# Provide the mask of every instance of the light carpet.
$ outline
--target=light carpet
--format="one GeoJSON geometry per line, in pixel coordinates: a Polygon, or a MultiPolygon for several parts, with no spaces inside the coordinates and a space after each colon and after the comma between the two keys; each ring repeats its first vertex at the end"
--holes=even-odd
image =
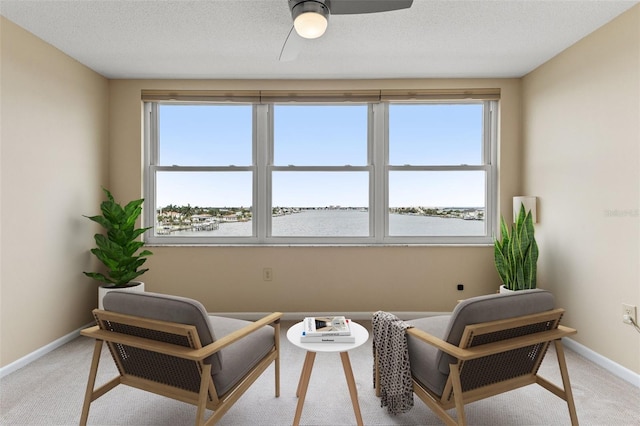
{"type": "MultiPolygon", "coordinates": [[[[80,337],[2,379],[0,383],[1,425],[78,425],[93,348],[93,341],[80,337]]],[[[640,425],[640,390],[573,352],[566,349],[569,372],[579,420],[582,425],[640,425]]],[[[287,321],[282,323],[281,368],[281,397],[274,397],[274,367],[270,367],[217,424],[222,426],[239,425],[291,425],[297,402],[295,394],[305,352],[286,341],[286,329],[294,323],[287,321]]],[[[567,403],[537,385],[531,385],[514,391],[466,405],[468,425],[570,425],[567,403]]],[[[92,404],[89,419],[90,425],[193,425],[195,420],[195,407],[124,386],[119,386],[92,404]]],[[[301,420],[301,425],[353,425],[355,419],[339,355],[318,353],[313,369],[301,420]]],[[[375,395],[372,380],[371,336],[367,343],[349,353],[358,390],[359,401],[365,425],[442,425],[441,421],[416,397],[414,409],[407,413],[395,416],[388,414],[375,395]]],[[[541,374],[555,383],[561,383],[554,352],[550,350],[541,368],[541,374]]],[[[105,348],[99,371],[98,383],[103,383],[117,374],[115,367],[105,348]]],[[[369,330],[372,323],[362,321],[369,330]]]]}

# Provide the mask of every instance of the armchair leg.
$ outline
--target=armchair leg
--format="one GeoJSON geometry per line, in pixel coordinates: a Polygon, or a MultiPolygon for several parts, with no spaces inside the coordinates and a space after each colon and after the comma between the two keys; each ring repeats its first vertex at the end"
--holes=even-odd
{"type": "Polygon", "coordinates": [[[200,389],[198,399],[197,411],[196,416],[196,426],[200,426],[205,424],[204,419],[205,412],[207,404],[209,385],[211,374],[211,364],[203,364],[201,374],[201,378],[200,389]]]}
{"type": "Polygon", "coordinates": [[[459,369],[458,364],[450,364],[450,376],[452,380],[453,391],[456,410],[457,416],[457,424],[461,426],[466,425],[466,421],[464,409],[464,403],[462,397],[462,388],[460,378],[460,373],[459,369]]]}
{"type": "Polygon", "coordinates": [[[90,372],[86,389],[84,402],[80,422],[80,426],[85,426],[87,423],[90,405],[93,399],[93,390],[94,390],[97,373],[103,342],[102,340],[96,340],[91,366],[90,372]]]}
{"type": "Polygon", "coordinates": [[[276,352],[275,365],[275,396],[278,397],[280,396],[280,319],[274,325],[275,348],[276,352]]]}
{"type": "Polygon", "coordinates": [[[554,342],[561,375],[562,379],[566,403],[567,401],[572,426],[578,426],[578,422],[577,413],[575,406],[570,383],[566,361],[563,346],[561,340],[555,340],[554,342]]]}

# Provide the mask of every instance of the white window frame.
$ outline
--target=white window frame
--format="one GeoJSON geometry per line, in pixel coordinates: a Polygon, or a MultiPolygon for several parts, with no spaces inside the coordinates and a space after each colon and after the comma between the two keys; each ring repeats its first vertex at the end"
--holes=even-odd
{"type": "MultiPolygon", "coordinates": [[[[389,152],[388,111],[390,103],[402,103],[389,101],[365,102],[368,106],[367,164],[362,166],[274,166],[274,103],[253,102],[253,113],[252,164],[248,166],[158,166],[158,104],[171,104],[173,101],[148,101],[144,103],[144,170],[143,179],[145,206],[153,206],[144,210],[144,226],[155,226],[156,171],[199,171],[203,172],[238,171],[249,171],[253,173],[252,216],[253,235],[232,237],[174,236],[155,235],[153,229],[146,232],[144,238],[148,245],[359,245],[465,245],[492,244],[497,224],[497,194],[498,190],[497,161],[497,100],[462,101],[449,101],[445,98],[429,101],[405,101],[415,103],[483,103],[483,164],[478,165],[434,166],[389,166],[389,152]],[[292,237],[271,235],[272,189],[272,174],[279,171],[302,172],[307,171],[366,171],[369,175],[369,236],[357,237],[292,237]],[[388,190],[389,172],[398,170],[433,171],[470,171],[477,170],[485,172],[485,236],[389,236],[389,195],[388,190]]],[[[337,105],[337,102],[316,103],[316,105],[337,105]]],[[[190,102],[195,105],[204,102],[190,102]]]]}
{"type": "MultiPolygon", "coordinates": [[[[252,172],[253,187],[252,192],[252,236],[216,237],[215,238],[179,236],[162,236],[154,234],[154,229],[147,230],[144,235],[145,242],[154,245],[198,245],[202,244],[209,245],[222,244],[226,245],[245,244],[252,244],[257,242],[255,237],[260,221],[260,215],[256,214],[256,203],[258,187],[257,158],[260,154],[258,149],[257,132],[253,131],[252,142],[252,164],[239,166],[234,165],[222,166],[179,166],[175,165],[167,166],[159,165],[158,127],[159,109],[159,104],[172,104],[172,102],[148,102],[144,104],[145,122],[145,164],[144,189],[145,206],[154,206],[144,210],[145,226],[155,226],[156,206],[156,172],[170,171],[179,172],[252,172]]],[[[252,105],[252,127],[256,129],[257,113],[258,105],[252,105]]],[[[208,103],[208,105],[216,105],[216,103],[208,103]]],[[[190,103],[195,105],[203,103],[190,103]]],[[[181,106],[186,103],[180,102],[181,106]]]]}
{"type": "MultiPolygon", "coordinates": [[[[269,202],[267,208],[263,209],[265,213],[270,214],[273,207],[271,200],[272,188],[271,184],[273,173],[278,171],[299,172],[311,171],[322,172],[367,172],[369,176],[369,191],[368,195],[369,203],[368,209],[369,219],[369,235],[357,237],[353,236],[338,237],[332,236],[271,236],[271,222],[268,217],[263,218],[267,224],[267,235],[262,242],[267,243],[291,245],[300,244],[370,244],[375,243],[373,221],[374,209],[372,205],[373,196],[372,192],[374,183],[373,178],[374,169],[373,158],[373,133],[372,129],[373,117],[373,104],[354,103],[349,105],[368,105],[367,136],[367,154],[366,165],[322,166],[298,166],[294,165],[280,166],[274,165],[274,154],[275,142],[273,133],[274,125],[274,108],[277,104],[270,103],[268,107],[269,113],[269,138],[268,145],[269,157],[264,178],[267,183],[267,195],[269,202]]],[[[324,106],[335,106],[341,104],[333,103],[328,104],[308,103],[298,103],[298,105],[324,106]]]]}
{"type": "Polygon", "coordinates": [[[429,102],[422,101],[416,102],[407,101],[403,102],[385,102],[385,125],[387,129],[384,144],[385,181],[383,185],[385,189],[385,212],[389,211],[388,189],[389,181],[389,172],[394,171],[483,171],[485,175],[485,236],[389,236],[389,229],[388,212],[385,216],[384,243],[395,244],[492,244],[496,229],[497,193],[497,106],[497,101],[452,101],[440,100],[429,102]],[[396,104],[483,104],[483,131],[482,164],[478,165],[436,165],[432,166],[422,165],[397,165],[393,166],[389,164],[388,107],[391,103],[396,104]]]}

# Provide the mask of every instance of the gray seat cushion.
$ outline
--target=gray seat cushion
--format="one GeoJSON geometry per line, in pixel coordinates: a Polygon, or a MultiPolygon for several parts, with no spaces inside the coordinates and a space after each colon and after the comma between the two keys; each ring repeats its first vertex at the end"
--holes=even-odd
{"type": "MultiPolygon", "coordinates": [[[[458,346],[465,328],[468,325],[517,317],[551,310],[555,308],[555,301],[553,296],[550,292],[540,289],[532,289],[503,294],[494,294],[466,299],[457,305],[451,315],[438,316],[409,321],[415,327],[444,340],[454,345],[458,346]]],[[[455,358],[441,351],[430,345],[410,336],[408,342],[411,368],[413,375],[423,384],[440,396],[449,374],[449,364],[458,362],[455,358]]]]}
{"type": "MultiPolygon", "coordinates": [[[[437,369],[437,358],[440,352],[437,348],[418,339],[408,334],[408,344],[409,360],[412,374],[416,380],[440,396],[448,378],[448,374],[444,374],[437,369]]],[[[444,333],[450,321],[451,315],[444,315],[412,320],[407,322],[416,328],[424,331],[434,336],[444,340],[444,333]]]]}
{"type": "MultiPolygon", "coordinates": [[[[224,361],[223,368],[219,371],[212,375],[217,393],[220,396],[226,392],[246,374],[274,347],[275,341],[275,337],[274,328],[270,326],[264,326],[252,333],[232,344],[222,349],[221,354],[224,361]]],[[[215,316],[209,316],[209,320],[212,328],[217,336],[225,336],[250,324],[252,322],[237,319],[215,316]]]]}
{"type": "MultiPolygon", "coordinates": [[[[114,290],[105,295],[103,302],[105,310],[152,319],[190,325],[195,325],[198,334],[203,347],[215,341],[216,335],[210,325],[207,312],[201,303],[193,299],[150,292],[127,292],[114,290]]],[[[221,371],[223,355],[217,353],[204,360],[212,365],[212,374],[221,371]]]]}

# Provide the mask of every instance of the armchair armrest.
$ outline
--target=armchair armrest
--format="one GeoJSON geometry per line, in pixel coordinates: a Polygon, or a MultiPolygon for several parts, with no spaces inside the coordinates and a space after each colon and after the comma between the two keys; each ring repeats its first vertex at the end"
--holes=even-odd
{"type": "Polygon", "coordinates": [[[456,358],[465,361],[511,350],[539,343],[557,340],[570,335],[576,334],[576,330],[565,326],[559,325],[557,329],[550,330],[529,335],[522,336],[506,340],[464,349],[456,346],[416,328],[411,328],[407,329],[407,333],[412,335],[426,343],[431,345],[456,358]]]}
{"type": "Polygon", "coordinates": [[[239,340],[266,325],[278,323],[283,315],[283,313],[278,312],[274,312],[234,332],[229,334],[202,348],[197,350],[199,357],[205,358],[219,351],[225,347],[239,340]],[[201,351],[203,355],[199,355],[201,351]]]}
{"type": "MultiPolygon", "coordinates": [[[[274,312],[234,332],[229,334],[202,348],[196,349],[175,345],[141,337],[138,337],[110,331],[102,330],[97,326],[90,327],[81,331],[81,335],[95,339],[124,345],[196,361],[202,360],[255,331],[263,326],[279,322],[283,314],[279,312],[274,312]]],[[[145,322],[165,325],[170,323],[152,320],[145,320],[145,322]]],[[[193,333],[195,333],[195,327],[191,326],[181,325],[181,328],[193,328],[193,333]]],[[[132,318],[129,316],[120,314],[121,316],[132,318]]]]}
{"type": "Polygon", "coordinates": [[[465,355],[464,350],[424,331],[416,328],[407,328],[407,333],[430,345],[434,346],[439,349],[457,358],[463,358],[465,355]]]}
{"type": "Polygon", "coordinates": [[[99,340],[137,348],[195,361],[200,360],[208,355],[202,356],[197,352],[201,349],[194,349],[136,336],[132,336],[120,333],[102,330],[98,326],[94,326],[81,331],[81,335],[99,340]]]}

